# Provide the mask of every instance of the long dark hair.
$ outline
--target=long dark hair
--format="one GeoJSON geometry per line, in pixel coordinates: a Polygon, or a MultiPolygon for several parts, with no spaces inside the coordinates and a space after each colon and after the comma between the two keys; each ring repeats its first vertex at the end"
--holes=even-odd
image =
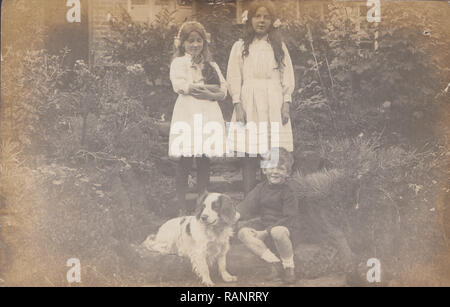
{"type": "Polygon", "coordinates": [[[243,57],[249,56],[249,46],[252,42],[256,34],[253,28],[252,23],[252,19],[255,15],[257,10],[262,7],[267,9],[271,17],[272,23],[269,29],[268,34],[268,40],[271,45],[274,52],[276,63],[277,61],[277,69],[282,70],[284,67],[284,57],[285,55],[282,46],[283,41],[281,35],[277,29],[273,27],[273,22],[277,19],[275,7],[271,1],[263,0],[256,0],[250,4],[248,12],[248,19],[244,25],[244,35],[243,33],[244,48],[242,53],[243,57]]]}
{"type": "Polygon", "coordinates": [[[193,63],[199,64],[199,63],[203,62],[202,76],[203,75],[205,84],[216,84],[220,85],[220,80],[216,70],[212,65],[213,60],[209,48],[209,40],[208,35],[203,25],[198,22],[194,21],[190,21],[184,23],[181,27],[177,36],[175,39],[173,59],[180,57],[185,55],[184,43],[192,32],[196,32],[200,35],[203,40],[203,49],[199,57],[192,59],[193,63]]]}

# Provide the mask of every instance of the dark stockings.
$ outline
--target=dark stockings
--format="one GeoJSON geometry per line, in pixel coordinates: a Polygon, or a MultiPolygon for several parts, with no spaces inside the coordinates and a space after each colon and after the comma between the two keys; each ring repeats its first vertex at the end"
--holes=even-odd
{"type": "MultiPolygon", "coordinates": [[[[191,170],[194,159],[194,157],[181,157],[178,163],[176,174],[176,188],[177,198],[180,203],[182,209],[186,211],[190,211],[190,207],[189,209],[186,202],[186,194],[188,190],[188,182],[189,174],[191,170]]],[[[196,157],[195,160],[197,168],[197,191],[199,195],[204,192],[208,188],[210,179],[210,159],[206,157],[196,157]]]]}

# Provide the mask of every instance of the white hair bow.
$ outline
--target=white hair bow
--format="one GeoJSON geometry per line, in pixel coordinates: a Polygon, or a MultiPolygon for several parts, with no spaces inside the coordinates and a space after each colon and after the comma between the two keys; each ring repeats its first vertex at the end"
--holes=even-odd
{"type": "Polygon", "coordinates": [[[273,26],[275,28],[276,28],[280,27],[282,23],[281,23],[280,19],[278,19],[274,21],[273,26]]]}
{"type": "Polygon", "coordinates": [[[246,23],[248,19],[248,10],[245,10],[242,15],[242,23],[246,23]]]}

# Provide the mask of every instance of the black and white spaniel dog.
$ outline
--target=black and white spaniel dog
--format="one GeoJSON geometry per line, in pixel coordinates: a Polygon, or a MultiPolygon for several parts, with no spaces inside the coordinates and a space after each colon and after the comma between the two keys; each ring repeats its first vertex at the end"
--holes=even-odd
{"type": "Polygon", "coordinates": [[[232,202],[231,198],[223,194],[205,192],[197,201],[196,215],[192,216],[185,216],[172,219],[164,223],[159,229],[156,235],[151,235],[143,242],[143,246],[152,251],[156,251],[165,254],[176,254],[180,256],[186,256],[190,259],[193,270],[201,279],[202,283],[207,286],[213,286],[209,271],[209,266],[217,262],[220,275],[225,282],[232,282],[238,279],[227,272],[226,265],[226,256],[229,249],[230,239],[233,235],[233,226],[239,218],[239,214],[236,210],[235,206],[232,202]]]}

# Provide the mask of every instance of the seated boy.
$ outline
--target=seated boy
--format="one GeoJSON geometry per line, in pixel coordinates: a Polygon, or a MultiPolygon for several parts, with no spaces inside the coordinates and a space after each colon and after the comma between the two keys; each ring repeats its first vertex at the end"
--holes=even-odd
{"type": "Polygon", "coordinates": [[[290,175],[293,164],[293,156],[283,148],[276,148],[278,155],[278,163],[274,166],[262,169],[266,179],[255,187],[246,197],[244,201],[238,205],[237,210],[241,216],[241,221],[238,225],[238,238],[253,252],[271,265],[271,272],[267,279],[274,279],[279,276],[279,272],[282,266],[284,270],[283,279],[286,283],[294,283],[295,279],[293,246],[291,240],[291,235],[295,235],[295,229],[296,227],[295,218],[298,214],[298,202],[293,190],[288,185],[286,181],[290,175]],[[279,256],[275,255],[266,245],[267,240],[272,240],[279,256]]]}

